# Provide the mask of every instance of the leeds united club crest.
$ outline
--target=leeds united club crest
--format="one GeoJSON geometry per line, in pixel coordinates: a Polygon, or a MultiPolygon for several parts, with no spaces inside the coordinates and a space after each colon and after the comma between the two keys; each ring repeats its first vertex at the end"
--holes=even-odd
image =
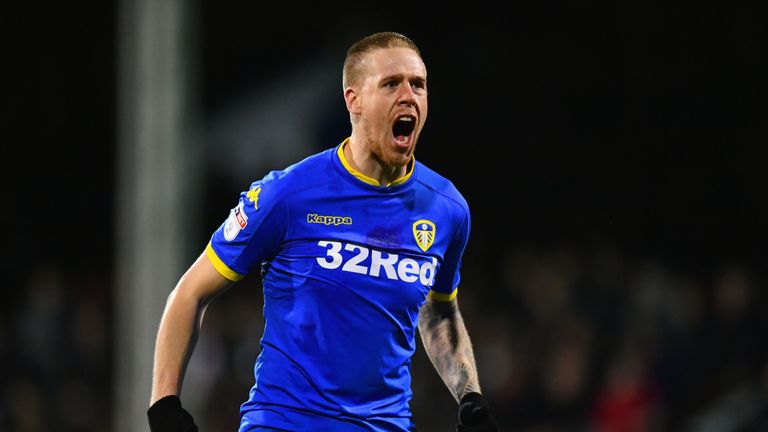
{"type": "Polygon", "coordinates": [[[417,244],[422,251],[426,252],[431,246],[435,238],[435,233],[436,231],[435,224],[431,221],[424,219],[416,221],[413,225],[413,233],[417,244]]]}

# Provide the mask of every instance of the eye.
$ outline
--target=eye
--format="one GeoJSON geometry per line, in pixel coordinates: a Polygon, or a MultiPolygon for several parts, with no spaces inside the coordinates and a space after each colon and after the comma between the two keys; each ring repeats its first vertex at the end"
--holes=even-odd
{"type": "Polygon", "coordinates": [[[426,86],[425,82],[421,80],[415,80],[410,83],[413,89],[416,90],[425,90],[426,86]]]}
{"type": "Polygon", "coordinates": [[[394,88],[398,86],[399,84],[399,82],[395,80],[390,80],[385,83],[385,87],[392,88],[394,88]]]}

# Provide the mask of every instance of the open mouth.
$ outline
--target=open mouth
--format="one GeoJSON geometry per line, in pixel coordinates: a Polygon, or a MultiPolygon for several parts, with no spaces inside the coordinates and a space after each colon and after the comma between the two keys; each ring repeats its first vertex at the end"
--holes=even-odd
{"type": "Polygon", "coordinates": [[[404,115],[397,118],[392,128],[393,135],[395,139],[398,143],[404,144],[408,142],[410,136],[413,132],[415,128],[416,124],[416,117],[409,115],[404,115]]]}

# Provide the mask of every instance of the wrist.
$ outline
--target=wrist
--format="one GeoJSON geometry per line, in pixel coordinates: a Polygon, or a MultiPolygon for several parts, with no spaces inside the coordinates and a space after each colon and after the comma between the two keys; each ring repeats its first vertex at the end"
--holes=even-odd
{"type": "Polygon", "coordinates": [[[178,395],[173,394],[169,394],[157,396],[153,396],[150,400],[150,402],[149,406],[153,405],[161,400],[170,398],[170,400],[177,399],[179,399],[178,395]]]}
{"type": "Polygon", "coordinates": [[[150,404],[150,408],[151,408],[159,404],[169,406],[181,406],[180,398],[176,395],[166,395],[154,400],[150,404]]]}
{"type": "Polygon", "coordinates": [[[479,392],[474,391],[471,391],[464,393],[459,402],[460,406],[463,403],[467,402],[485,400],[485,397],[479,392]]]}
{"type": "Polygon", "coordinates": [[[460,425],[466,425],[468,426],[482,424],[490,420],[490,408],[487,400],[480,392],[469,392],[464,395],[459,402],[458,419],[460,425]]]}
{"type": "Polygon", "coordinates": [[[151,432],[157,432],[180,431],[180,430],[197,432],[198,430],[191,415],[183,408],[180,399],[177,395],[169,395],[161,398],[154,402],[149,408],[147,412],[151,432]]]}

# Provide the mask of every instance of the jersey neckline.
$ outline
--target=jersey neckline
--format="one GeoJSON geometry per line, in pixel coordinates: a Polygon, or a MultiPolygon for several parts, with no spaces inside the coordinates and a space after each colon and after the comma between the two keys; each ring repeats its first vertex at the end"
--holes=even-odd
{"type": "Polygon", "coordinates": [[[381,185],[374,179],[365,175],[352,167],[347,160],[344,154],[344,146],[348,143],[350,138],[348,137],[339,144],[332,153],[334,164],[343,176],[349,179],[353,182],[368,189],[384,192],[398,190],[410,183],[415,178],[416,164],[415,157],[412,156],[407,173],[403,176],[385,185],[381,185]]]}

